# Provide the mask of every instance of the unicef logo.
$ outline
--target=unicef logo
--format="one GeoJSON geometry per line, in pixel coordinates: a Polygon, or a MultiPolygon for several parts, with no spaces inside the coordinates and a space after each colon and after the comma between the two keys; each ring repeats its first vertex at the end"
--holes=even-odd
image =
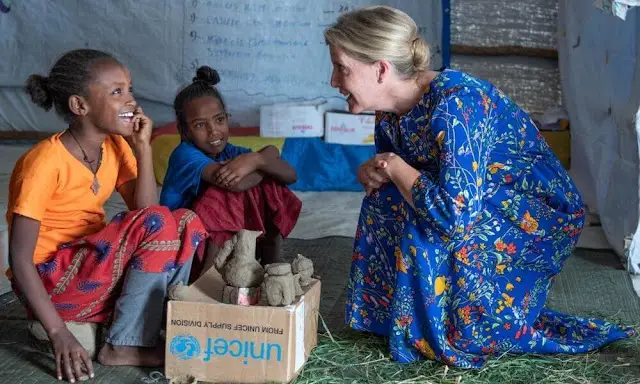
{"type": "Polygon", "coordinates": [[[199,357],[201,350],[200,345],[198,341],[194,336],[188,335],[179,335],[174,337],[170,345],[170,353],[175,356],[179,360],[188,360],[199,357]]]}

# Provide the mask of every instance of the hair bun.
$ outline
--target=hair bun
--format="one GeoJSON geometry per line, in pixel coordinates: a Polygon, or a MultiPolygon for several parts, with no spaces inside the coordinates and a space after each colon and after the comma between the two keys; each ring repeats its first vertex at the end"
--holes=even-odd
{"type": "Polygon", "coordinates": [[[51,109],[53,105],[53,99],[49,87],[49,82],[48,78],[37,74],[34,74],[29,76],[25,84],[25,91],[30,97],[33,102],[41,107],[47,111],[51,109]]]}
{"type": "Polygon", "coordinates": [[[424,71],[428,70],[430,58],[430,50],[428,45],[424,39],[418,36],[412,40],[411,44],[412,64],[414,71],[424,71]]]}
{"type": "Polygon", "coordinates": [[[193,78],[193,82],[201,81],[211,85],[215,85],[220,82],[220,78],[218,72],[212,68],[208,66],[202,66],[197,69],[196,75],[197,76],[193,78]]]}

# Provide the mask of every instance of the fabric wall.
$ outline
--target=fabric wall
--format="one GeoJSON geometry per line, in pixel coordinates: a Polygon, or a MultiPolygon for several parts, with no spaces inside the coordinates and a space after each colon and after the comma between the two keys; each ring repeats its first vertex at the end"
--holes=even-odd
{"type": "Polygon", "coordinates": [[[11,9],[0,14],[0,88],[0,130],[57,131],[62,123],[49,114],[42,113],[20,94],[20,88],[30,73],[45,74],[64,51],[85,47],[104,50],[113,54],[131,70],[136,95],[155,122],[162,124],[172,117],[171,106],[177,90],[190,82],[199,66],[208,64],[219,72],[221,79],[219,86],[233,119],[231,125],[258,126],[260,106],[277,103],[307,101],[326,101],[331,108],[345,109],[345,98],[329,85],[332,66],[322,31],[342,13],[366,5],[381,4],[393,6],[411,15],[418,25],[420,33],[432,46],[431,64],[436,68],[442,65],[448,42],[443,35],[443,6],[449,0],[320,0],[316,1],[296,0],[263,1],[247,0],[129,0],[107,1],[98,0],[62,1],[25,0],[12,3],[11,9]]]}
{"type": "MultiPolygon", "coordinates": [[[[640,15],[637,9],[630,9],[624,21],[610,13],[606,13],[593,6],[593,2],[585,2],[579,6],[572,0],[560,0],[558,18],[558,39],[559,65],[565,104],[570,117],[572,133],[572,175],[591,209],[595,208],[600,216],[603,228],[609,242],[618,254],[624,255],[624,237],[635,232],[638,225],[639,175],[638,135],[635,118],[640,105],[640,62],[637,57],[640,50],[640,15]]],[[[640,273],[640,234],[636,234],[630,252],[629,270],[634,273],[640,273]]]]}
{"type": "Polygon", "coordinates": [[[451,0],[451,41],[452,49],[451,66],[492,82],[499,87],[527,112],[540,114],[563,103],[556,54],[557,38],[556,40],[558,0],[451,0]]]}

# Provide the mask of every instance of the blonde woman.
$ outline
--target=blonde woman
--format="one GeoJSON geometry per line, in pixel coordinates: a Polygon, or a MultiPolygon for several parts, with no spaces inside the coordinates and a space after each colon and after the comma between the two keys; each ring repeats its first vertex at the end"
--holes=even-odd
{"type": "Polygon", "coordinates": [[[366,190],[356,234],[345,319],[353,329],[389,336],[391,356],[404,364],[426,357],[460,367],[481,367],[494,353],[583,353],[631,335],[633,330],[594,319],[584,319],[543,308],[553,277],[559,273],[566,258],[572,253],[583,226],[585,210],[578,190],[526,113],[493,85],[462,72],[445,69],[439,72],[429,71],[429,46],[418,34],[415,22],[407,14],[387,6],[367,7],[344,14],[324,32],[334,66],[330,84],[346,96],[351,113],[376,110],[376,156],[360,166],[357,177],[366,190]]]}

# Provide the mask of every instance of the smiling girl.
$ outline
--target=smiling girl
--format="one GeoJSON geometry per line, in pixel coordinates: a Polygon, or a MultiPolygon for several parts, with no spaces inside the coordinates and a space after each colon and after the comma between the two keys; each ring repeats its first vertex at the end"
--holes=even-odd
{"type": "Polygon", "coordinates": [[[135,101],[129,71],[110,55],[99,51],[84,49],[68,52],[57,61],[47,77],[32,74],[26,82],[26,90],[33,102],[48,111],[53,107],[68,124],[68,128],[37,144],[17,161],[10,181],[7,219],[10,229],[9,249],[10,269],[8,273],[14,289],[26,307],[29,316],[39,320],[47,332],[55,354],[58,380],[64,374],[70,382],[93,374],[93,368],[86,351],[66,326],[66,322],[103,323],[109,327],[106,342],[99,352],[98,361],[105,365],[159,366],[163,364],[164,349],[159,340],[163,319],[163,310],[168,284],[186,283],[195,249],[207,234],[195,213],[185,210],[170,211],[157,205],[157,190],[152,168],[150,138],[152,123],[135,101]],[[103,205],[115,190],[119,191],[131,211],[119,213],[107,226],[103,205]]]}
{"type": "MultiPolygon", "coordinates": [[[[303,203],[285,186],[296,181],[296,172],[288,163],[281,159],[279,150],[273,146],[266,146],[256,152],[229,143],[228,113],[222,97],[215,86],[220,80],[218,72],[207,66],[199,67],[192,83],[179,92],[174,102],[174,107],[179,131],[183,142],[175,149],[170,158],[161,196],[161,204],[173,209],[188,207],[198,214],[210,236],[207,258],[215,256],[219,248],[236,233],[243,229],[261,231],[264,235],[258,241],[256,256],[264,265],[281,260],[281,242],[292,230],[298,218],[303,203]]],[[[193,273],[195,277],[204,264],[195,264],[193,273]]]]}

